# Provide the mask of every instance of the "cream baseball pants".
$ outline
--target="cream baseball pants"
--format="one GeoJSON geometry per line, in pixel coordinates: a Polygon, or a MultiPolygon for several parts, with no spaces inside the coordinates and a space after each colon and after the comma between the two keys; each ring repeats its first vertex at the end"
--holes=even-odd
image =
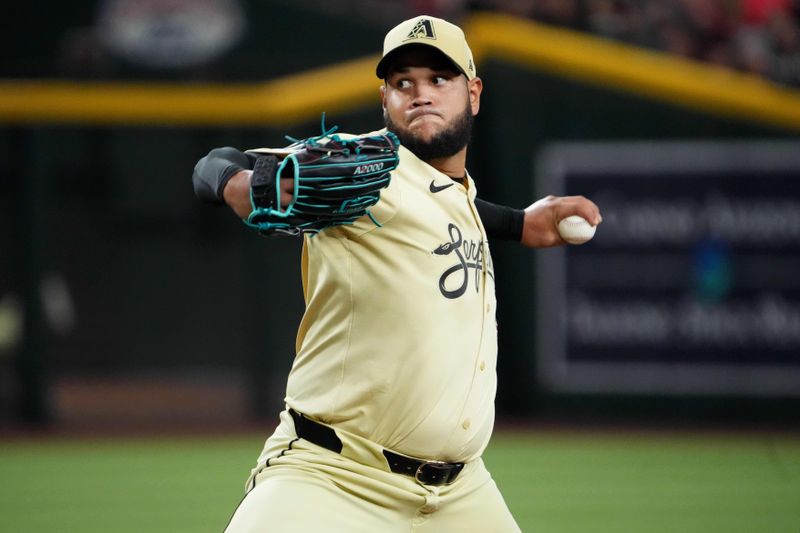
{"type": "Polygon", "coordinates": [[[292,419],[284,411],[281,424],[267,442],[263,453],[247,484],[247,493],[230,520],[225,533],[312,533],[320,532],[343,533],[447,533],[451,532],[502,533],[520,531],[491,476],[480,459],[468,462],[452,484],[436,486],[423,485],[410,476],[391,472],[377,446],[364,440],[345,436],[343,453],[334,452],[296,437],[292,419]]]}

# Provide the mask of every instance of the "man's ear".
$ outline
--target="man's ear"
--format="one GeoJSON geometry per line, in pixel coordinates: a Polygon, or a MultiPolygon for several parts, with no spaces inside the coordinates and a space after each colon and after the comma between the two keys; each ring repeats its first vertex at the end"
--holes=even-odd
{"type": "Polygon", "coordinates": [[[472,112],[473,116],[477,115],[479,111],[480,105],[480,96],[482,92],[483,88],[482,80],[478,77],[476,77],[471,80],[468,80],[468,85],[469,99],[472,112]]]}
{"type": "Polygon", "coordinates": [[[386,96],[386,87],[385,83],[380,86],[381,102],[383,110],[387,109],[386,108],[385,100],[386,96]]]}

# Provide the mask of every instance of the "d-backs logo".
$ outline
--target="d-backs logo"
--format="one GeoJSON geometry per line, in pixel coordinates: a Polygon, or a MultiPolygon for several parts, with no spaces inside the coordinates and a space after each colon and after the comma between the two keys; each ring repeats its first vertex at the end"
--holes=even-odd
{"type": "Polygon", "coordinates": [[[418,21],[408,34],[404,40],[418,39],[421,38],[436,39],[431,19],[423,19],[418,21]]]}
{"type": "MultiPolygon", "coordinates": [[[[432,253],[437,255],[446,256],[454,253],[457,260],[456,264],[444,271],[439,280],[439,288],[443,296],[449,299],[455,299],[461,297],[467,290],[470,277],[474,279],[475,291],[479,292],[481,279],[480,274],[483,270],[485,247],[486,243],[480,241],[464,240],[460,229],[451,222],[448,226],[450,241],[438,246],[432,253]],[[461,284],[456,288],[448,290],[448,282],[454,275],[461,284]],[[470,269],[474,270],[471,277],[470,269]]],[[[493,278],[491,258],[487,255],[487,274],[493,278]]]]}

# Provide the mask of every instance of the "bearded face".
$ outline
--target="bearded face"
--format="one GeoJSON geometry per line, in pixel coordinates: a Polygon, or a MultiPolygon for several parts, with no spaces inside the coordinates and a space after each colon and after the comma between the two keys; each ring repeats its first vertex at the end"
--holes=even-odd
{"type": "Polygon", "coordinates": [[[475,115],[478,113],[482,83],[479,78],[468,79],[447,56],[430,46],[418,45],[408,45],[393,56],[381,89],[384,121],[386,128],[396,134],[403,145],[423,161],[443,160],[457,155],[465,149],[470,140],[475,115]]]}
{"type": "Polygon", "coordinates": [[[455,154],[468,145],[471,137],[474,119],[468,100],[461,113],[455,116],[436,133],[431,136],[427,136],[406,126],[401,125],[392,120],[388,112],[384,110],[384,122],[387,129],[396,134],[402,144],[424,162],[449,157],[455,154]]]}

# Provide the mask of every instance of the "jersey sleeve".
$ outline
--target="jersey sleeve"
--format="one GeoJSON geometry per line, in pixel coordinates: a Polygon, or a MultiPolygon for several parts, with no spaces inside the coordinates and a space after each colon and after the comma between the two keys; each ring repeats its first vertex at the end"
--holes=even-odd
{"type": "Polygon", "coordinates": [[[520,241],[522,237],[524,218],[524,210],[498,205],[476,197],[475,204],[489,239],[520,241]]]}

